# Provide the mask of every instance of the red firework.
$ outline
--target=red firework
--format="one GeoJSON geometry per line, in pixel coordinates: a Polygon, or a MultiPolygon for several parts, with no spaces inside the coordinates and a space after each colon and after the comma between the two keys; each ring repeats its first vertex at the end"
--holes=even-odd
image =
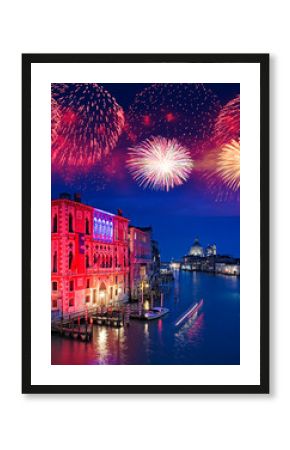
{"type": "Polygon", "coordinates": [[[178,83],[174,84],[153,84],[147,87],[135,97],[134,103],[130,106],[126,119],[126,130],[128,135],[132,142],[136,143],[154,136],[162,136],[169,139],[176,139],[184,145],[192,149],[194,153],[201,150],[212,134],[215,120],[221,108],[220,102],[217,97],[206,84],[196,83],[192,84],[184,83],[178,83]]]}
{"type": "Polygon", "coordinates": [[[81,167],[89,167],[93,166],[104,157],[105,157],[115,148],[124,125],[124,115],[123,110],[112,96],[103,87],[93,83],[76,83],[74,84],[52,84],[52,110],[57,104],[60,111],[61,116],[59,121],[56,138],[52,141],[52,162],[55,168],[70,167],[78,170],[81,167]]]}
{"type": "Polygon", "coordinates": [[[215,145],[219,148],[227,144],[233,140],[238,141],[240,140],[240,95],[239,95],[233,99],[226,104],[221,110],[217,118],[214,129],[214,137],[215,145]]]}

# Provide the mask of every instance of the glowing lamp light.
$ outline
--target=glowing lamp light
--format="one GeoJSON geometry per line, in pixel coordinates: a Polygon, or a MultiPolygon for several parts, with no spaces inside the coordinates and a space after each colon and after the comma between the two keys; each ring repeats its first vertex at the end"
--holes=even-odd
{"type": "Polygon", "coordinates": [[[144,303],[144,310],[147,311],[150,309],[150,305],[148,300],[147,299],[144,303]]]}

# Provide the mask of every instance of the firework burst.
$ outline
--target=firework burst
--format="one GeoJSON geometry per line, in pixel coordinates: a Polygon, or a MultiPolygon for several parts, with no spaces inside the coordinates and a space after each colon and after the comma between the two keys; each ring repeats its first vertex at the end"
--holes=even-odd
{"type": "Polygon", "coordinates": [[[126,130],[130,139],[134,142],[140,141],[148,138],[153,135],[160,135],[170,139],[175,138],[184,145],[189,146],[194,151],[199,151],[212,133],[215,120],[221,108],[220,102],[217,97],[205,84],[153,84],[146,88],[140,93],[136,97],[128,112],[126,119],[126,130]]]}
{"type": "Polygon", "coordinates": [[[233,140],[229,143],[222,147],[218,155],[217,159],[217,163],[215,171],[216,175],[221,178],[222,182],[230,189],[235,192],[240,188],[240,142],[233,140]]]}
{"type": "Polygon", "coordinates": [[[169,139],[162,137],[154,137],[141,142],[140,144],[129,150],[129,157],[127,165],[133,177],[141,187],[159,190],[164,190],[168,191],[176,186],[183,184],[188,178],[193,167],[193,162],[189,152],[175,139],[169,139]]]}
{"type": "Polygon", "coordinates": [[[214,137],[215,143],[217,147],[221,147],[233,140],[239,141],[240,137],[240,97],[239,95],[233,99],[226,104],[221,110],[217,118],[214,129],[214,137]]]}
{"type": "Polygon", "coordinates": [[[52,117],[57,104],[61,115],[57,130],[57,135],[52,144],[52,162],[57,166],[69,166],[77,168],[85,166],[92,166],[110,153],[110,152],[116,145],[124,124],[124,115],[123,110],[112,96],[103,87],[93,83],[77,83],[75,84],[52,84],[52,117]]]}

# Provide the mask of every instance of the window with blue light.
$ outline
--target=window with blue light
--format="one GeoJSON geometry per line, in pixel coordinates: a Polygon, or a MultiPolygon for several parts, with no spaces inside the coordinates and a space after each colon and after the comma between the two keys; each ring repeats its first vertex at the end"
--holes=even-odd
{"type": "Polygon", "coordinates": [[[104,241],[108,242],[112,242],[113,238],[113,217],[109,214],[107,214],[98,210],[94,210],[93,227],[93,238],[96,240],[104,241]]]}

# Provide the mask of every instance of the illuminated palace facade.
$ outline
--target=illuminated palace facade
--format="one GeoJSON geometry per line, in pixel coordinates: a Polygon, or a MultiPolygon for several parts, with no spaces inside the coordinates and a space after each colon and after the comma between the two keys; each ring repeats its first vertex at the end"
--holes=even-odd
{"type": "Polygon", "coordinates": [[[73,201],[69,194],[62,194],[59,199],[52,201],[51,214],[51,252],[52,314],[72,313],[90,306],[113,305],[128,298],[129,290],[129,262],[128,219],[122,216],[121,210],[116,214],[112,214],[81,203],[80,199],[76,194],[73,201]]]}
{"type": "Polygon", "coordinates": [[[133,226],[129,226],[129,242],[130,264],[130,288],[131,298],[136,299],[144,294],[147,295],[149,291],[151,278],[153,274],[152,242],[152,231],[151,227],[142,228],[133,226]]]}

